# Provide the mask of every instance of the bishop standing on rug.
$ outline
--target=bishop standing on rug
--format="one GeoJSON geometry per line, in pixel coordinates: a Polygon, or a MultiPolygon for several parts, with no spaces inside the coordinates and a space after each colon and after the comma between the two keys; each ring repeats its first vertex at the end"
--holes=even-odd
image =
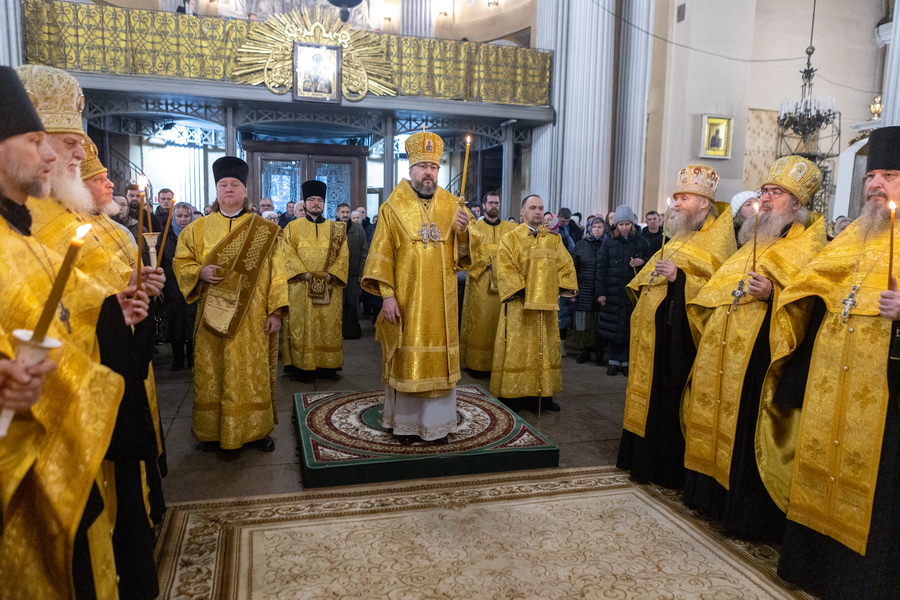
{"type": "Polygon", "coordinates": [[[443,152],[443,140],[433,132],[424,131],[411,135],[405,143],[410,165],[410,180],[402,180],[379,210],[379,220],[369,251],[362,281],[362,289],[383,298],[383,306],[376,323],[376,334],[382,345],[382,379],[385,384],[383,426],[393,431],[403,443],[412,443],[417,438],[446,443],[448,434],[456,432],[456,384],[460,378],[458,330],[457,270],[471,268],[471,258],[478,248],[481,236],[470,224],[470,213],[458,204],[458,199],[437,185],[439,165],[443,152]]]}
{"type": "Polygon", "coordinates": [[[214,162],[212,166],[217,195],[212,214],[188,224],[179,236],[173,267],[181,290],[188,303],[198,302],[197,322],[194,343],[194,395],[191,431],[205,450],[236,449],[252,441],[261,451],[274,451],[274,442],[269,436],[275,425],[274,387],[275,366],[271,361],[269,336],[277,334],[288,303],[282,254],[278,245],[280,229],[276,224],[250,212],[246,188],[250,167],[240,158],[225,156],[214,162]]]}
{"type": "Polygon", "coordinates": [[[541,223],[544,212],[543,200],[539,196],[529,195],[522,202],[521,214],[523,222],[500,240],[495,267],[502,306],[496,332],[490,392],[499,398],[535,398],[540,404],[538,410],[560,411],[560,407],[551,397],[562,389],[561,350],[558,320],[559,297],[575,297],[578,292],[577,277],[573,260],[559,235],[545,229],[541,223]]]}

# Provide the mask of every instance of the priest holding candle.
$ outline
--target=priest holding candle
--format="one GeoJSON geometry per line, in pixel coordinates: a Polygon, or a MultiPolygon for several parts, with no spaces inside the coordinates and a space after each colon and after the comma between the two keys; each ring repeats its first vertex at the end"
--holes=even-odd
{"type": "MultiPolygon", "coordinates": [[[[0,442],[0,472],[3,532],[0,542],[0,571],[19,596],[28,598],[117,597],[116,570],[110,543],[112,524],[105,509],[109,507],[96,483],[109,445],[123,388],[120,377],[90,357],[96,342],[97,319],[103,305],[115,311],[124,326],[135,324],[147,317],[147,295],[131,288],[104,300],[105,293],[78,269],[62,284],[62,258],[33,235],[31,207],[40,204],[49,192],[50,174],[58,158],[32,105],[36,97],[29,98],[12,68],[0,67],[0,87],[6,92],[0,100],[0,355],[0,406],[18,410],[7,434],[0,442]],[[50,314],[46,332],[35,332],[58,345],[49,358],[24,371],[9,360],[21,360],[25,344],[34,334],[42,313],[50,314]],[[50,291],[57,281],[63,294],[52,298],[50,291]],[[88,535],[89,528],[104,535],[88,535]],[[50,373],[51,361],[58,366],[50,373]]],[[[72,231],[63,250],[74,245],[72,231]]]]}
{"type": "Polygon", "coordinates": [[[410,136],[405,143],[410,165],[409,180],[402,180],[379,210],[379,222],[369,250],[362,281],[362,289],[385,299],[376,323],[376,334],[382,345],[382,380],[386,386],[383,424],[406,444],[428,441],[447,443],[457,424],[455,387],[460,378],[458,332],[458,302],[456,270],[469,268],[482,236],[470,225],[468,209],[458,204],[458,198],[436,185],[444,143],[437,134],[423,130],[410,136]]]}
{"type": "Polygon", "coordinates": [[[787,283],[826,245],[824,219],[806,208],[822,183],[822,174],[815,164],[797,155],[776,159],[759,191],[757,219],[746,219],[739,231],[739,248],[718,270],[687,305],[687,314],[696,330],[702,332],[692,373],[683,396],[682,422],[686,437],[684,502],[690,507],[702,509],[724,523],[730,534],[759,540],[778,541],[784,526],[784,516],[767,495],[758,472],[754,444],[761,387],[770,362],[769,335],[772,311],[787,283]]]}
{"type": "Polygon", "coordinates": [[[900,517],[900,412],[897,405],[900,394],[900,296],[894,278],[886,289],[891,238],[889,202],[900,197],[900,126],[876,128],[869,136],[865,184],[866,201],[858,218],[808,263],[781,292],[773,310],[771,340],[772,362],[764,385],[756,448],[760,474],[773,500],[786,512],[787,522],[778,570],[780,577],[819,597],[896,598],[900,582],[900,517]]]}

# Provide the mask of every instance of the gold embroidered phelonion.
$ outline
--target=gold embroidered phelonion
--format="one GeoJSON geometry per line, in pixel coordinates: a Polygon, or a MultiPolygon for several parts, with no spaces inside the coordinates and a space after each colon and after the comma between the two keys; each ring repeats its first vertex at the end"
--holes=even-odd
{"type": "Polygon", "coordinates": [[[49,296],[35,328],[31,339],[40,344],[45,338],[54,314],[60,302],[65,285],[74,266],[78,254],[84,242],[84,237],[92,227],[89,223],[77,228],[75,237],[71,240],[70,245],[54,282],[49,296]]]}

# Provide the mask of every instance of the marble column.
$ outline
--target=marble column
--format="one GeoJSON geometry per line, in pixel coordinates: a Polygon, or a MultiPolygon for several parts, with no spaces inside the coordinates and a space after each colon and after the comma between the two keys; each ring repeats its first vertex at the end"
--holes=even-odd
{"type": "Polygon", "coordinates": [[[538,26],[535,41],[535,48],[554,50],[552,106],[557,110],[555,124],[540,127],[533,133],[532,192],[542,196],[546,209],[555,211],[564,206],[585,216],[599,212],[608,206],[611,175],[612,114],[615,41],[615,18],[594,2],[568,2],[564,0],[538,0],[536,19],[538,26]]]}
{"type": "Polygon", "coordinates": [[[881,119],[883,126],[900,125],[900,2],[895,2],[893,15],[891,39],[888,48],[884,74],[884,90],[882,102],[883,108],[881,119]]]}
{"type": "Polygon", "coordinates": [[[394,179],[395,167],[394,144],[394,128],[395,123],[393,117],[386,117],[384,123],[383,158],[383,175],[384,179],[383,184],[383,200],[386,200],[388,196],[395,187],[394,179]]]}
{"type": "Polygon", "coordinates": [[[643,210],[644,163],[651,64],[651,37],[635,27],[652,32],[654,0],[630,0],[622,4],[623,16],[619,48],[618,90],[616,107],[612,194],[609,205],[611,210],[621,204],[626,204],[641,218],[643,210]]]}
{"type": "Polygon", "coordinates": [[[17,0],[0,2],[0,30],[7,32],[0,44],[0,65],[16,67],[24,62],[23,47],[24,43],[23,22],[21,3],[17,0]]]}
{"type": "Polygon", "coordinates": [[[401,35],[407,36],[424,37],[434,37],[434,17],[431,0],[401,0],[401,16],[400,29],[401,35]]]}

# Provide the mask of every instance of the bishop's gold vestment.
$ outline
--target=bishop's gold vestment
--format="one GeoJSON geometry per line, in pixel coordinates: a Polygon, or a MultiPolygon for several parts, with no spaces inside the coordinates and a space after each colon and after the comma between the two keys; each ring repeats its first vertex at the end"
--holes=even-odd
{"type": "MultiPolygon", "coordinates": [[[[656,313],[668,294],[668,280],[661,276],[653,276],[655,262],[661,259],[662,252],[665,260],[674,262],[685,275],[685,302],[690,302],[714,273],[736,249],[730,205],[718,205],[721,214],[717,219],[710,215],[697,231],[685,233],[666,242],[661,250],[656,253],[628,285],[626,289],[636,305],[631,318],[630,368],[623,428],[639,436],[644,437],[653,383],[655,348],[657,335],[656,326],[656,313]]],[[[699,340],[699,332],[691,327],[695,345],[699,340]]]]}
{"type": "Polygon", "coordinates": [[[562,389],[561,354],[558,320],[559,296],[574,297],[578,291],[577,278],[572,257],[563,244],[560,236],[548,232],[541,227],[536,236],[527,225],[521,224],[501,239],[496,260],[496,272],[502,305],[496,334],[490,390],[494,396],[509,398],[536,396],[550,397],[562,389]]]}
{"type": "Polygon", "coordinates": [[[329,250],[332,246],[332,229],[346,229],[345,223],[327,220],[317,224],[305,217],[291,221],[285,228],[283,246],[285,261],[285,274],[288,284],[290,307],[289,330],[284,333],[289,337],[290,364],[297,368],[310,371],[319,368],[339,368],[343,365],[342,334],[343,289],[347,283],[349,263],[349,251],[344,234],[336,256],[328,262],[329,250]],[[301,279],[304,273],[328,273],[332,278],[329,304],[314,304],[309,293],[310,282],[301,279]]]}
{"type": "Polygon", "coordinates": [[[468,229],[468,249],[459,246],[455,219],[459,209],[456,198],[441,188],[437,189],[427,209],[407,180],[403,179],[380,209],[378,224],[369,250],[362,281],[363,289],[375,295],[397,298],[402,323],[399,328],[381,321],[377,327],[390,329],[399,335],[387,334],[399,342],[395,351],[390,355],[383,351],[382,380],[399,392],[425,394],[453,389],[460,378],[458,335],[458,299],[456,270],[470,268],[471,254],[478,251],[481,235],[470,225],[468,229]],[[439,232],[439,239],[424,243],[421,229],[426,221],[434,224],[439,232]]]}
{"type": "Polygon", "coordinates": [[[515,229],[516,225],[498,217],[498,222],[493,225],[483,219],[477,221],[472,227],[482,234],[480,250],[472,257],[472,265],[467,271],[461,323],[460,344],[461,363],[470,369],[481,371],[490,371],[492,367],[495,337],[500,315],[501,304],[496,281],[495,261],[501,238],[507,233],[515,229]]]}
{"type": "MultiPolygon", "coordinates": [[[[747,243],[735,252],[716,272],[687,307],[688,316],[695,328],[702,332],[691,377],[685,390],[682,408],[682,421],[686,443],[685,466],[689,469],[715,478],[726,490],[730,489],[730,474],[739,411],[745,376],[753,350],[770,305],[749,295],[734,295],[742,280],[746,289],[753,260],[753,243],[747,243]]],[[[784,237],[758,245],[755,271],[772,282],[774,291],[773,304],[777,303],[781,291],[791,280],[825,245],[824,219],[816,215],[815,220],[808,228],[801,224],[794,223],[784,237]]]]}
{"type": "MultiPolygon", "coordinates": [[[[6,439],[0,440],[0,507],[4,532],[0,538],[0,571],[3,575],[2,598],[54,599],[73,597],[72,566],[74,539],[92,486],[98,481],[100,466],[110,441],[124,387],[121,377],[94,361],[88,354],[96,350],[94,331],[105,293],[76,268],[61,299],[70,314],[71,334],[57,313],[47,335],[64,343],[62,347],[50,353],[58,368],[45,376],[41,397],[28,414],[15,416],[6,439]]],[[[16,328],[34,329],[62,259],[51,249],[45,248],[33,237],[22,236],[0,218],[0,331],[4,335],[0,347],[5,355],[14,355],[16,343],[9,334],[16,328]]],[[[117,598],[116,575],[111,542],[112,517],[105,510],[87,532],[97,596],[102,599],[117,598]]]]}
{"type": "MultiPolygon", "coordinates": [[[[274,372],[270,363],[270,339],[264,328],[267,316],[285,308],[288,303],[282,252],[276,244],[267,255],[247,251],[248,266],[259,275],[246,303],[237,308],[244,315],[230,336],[213,329],[203,316],[213,286],[201,280],[199,274],[209,255],[230,233],[252,219],[263,219],[257,215],[246,213],[232,219],[215,212],[188,225],[179,236],[173,266],[181,290],[188,303],[199,302],[194,342],[194,398],[192,420],[192,432],[199,441],[218,441],[223,449],[235,449],[250,441],[261,439],[270,434],[274,426],[274,372]]],[[[243,229],[250,235],[251,230],[265,237],[260,243],[269,242],[268,235],[278,236],[277,226],[266,228],[266,222],[243,229]]],[[[229,271],[220,267],[218,274],[229,279],[229,271]]],[[[256,244],[241,238],[240,243],[256,244]]]]}
{"type": "Polygon", "coordinates": [[[772,361],[763,389],[757,433],[757,456],[763,482],[777,504],[787,512],[787,518],[832,538],[859,553],[865,555],[889,398],[886,369],[893,322],[878,315],[879,294],[887,288],[889,231],[867,239],[857,220],[824,248],[783,291],[773,312],[771,340],[772,361]],[[806,336],[807,316],[815,296],[823,301],[827,310],[817,333],[810,363],[802,411],[773,404],[773,397],[787,361],[806,336]],[[854,306],[847,299],[853,285],[859,285],[854,306]],[[846,305],[850,307],[846,321],[841,317],[846,305]]]}

